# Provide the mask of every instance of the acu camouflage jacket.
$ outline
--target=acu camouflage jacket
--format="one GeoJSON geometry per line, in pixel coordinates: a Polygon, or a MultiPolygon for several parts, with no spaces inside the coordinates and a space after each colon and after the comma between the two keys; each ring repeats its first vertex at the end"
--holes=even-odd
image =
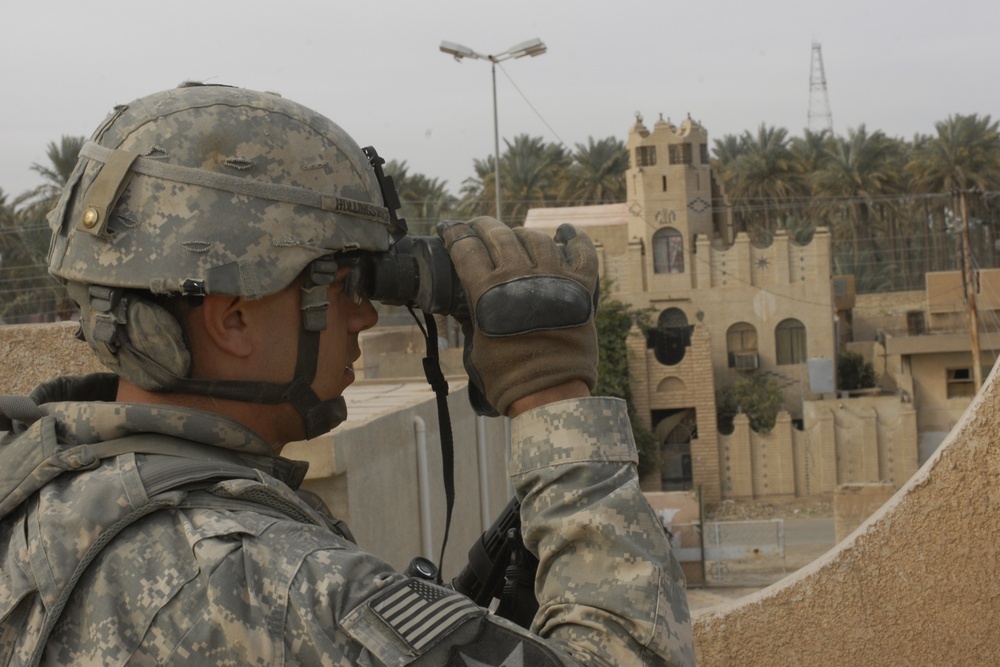
{"type": "Polygon", "coordinates": [[[536,409],[513,420],[512,480],[521,501],[524,541],[541,559],[535,588],[540,604],[531,633],[490,614],[453,591],[406,577],[356,546],[344,526],[294,492],[305,473],[304,465],[271,455],[269,446],[240,425],[212,414],[159,406],[113,403],[115,376],[59,379],[34,391],[31,402],[1,399],[0,475],[0,664],[119,665],[573,665],[694,664],[694,653],[682,575],[656,518],[640,495],[633,464],[635,455],[623,402],[601,398],[568,401],[536,409]],[[192,461],[189,475],[177,461],[192,461]]]}

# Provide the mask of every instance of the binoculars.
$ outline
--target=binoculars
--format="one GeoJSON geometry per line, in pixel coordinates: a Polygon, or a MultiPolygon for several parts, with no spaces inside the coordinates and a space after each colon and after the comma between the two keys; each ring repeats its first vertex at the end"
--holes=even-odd
{"type": "Polygon", "coordinates": [[[464,291],[441,239],[436,236],[415,236],[405,235],[398,239],[388,252],[365,255],[361,261],[365,291],[369,299],[391,305],[401,305],[414,304],[426,314],[452,315],[461,321],[468,320],[468,307],[464,291]]]}

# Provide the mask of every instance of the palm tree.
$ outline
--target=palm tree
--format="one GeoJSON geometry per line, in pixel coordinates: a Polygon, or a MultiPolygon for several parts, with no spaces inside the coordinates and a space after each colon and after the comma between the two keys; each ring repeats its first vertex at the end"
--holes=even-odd
{"type": "Polygon", "coordinates": [[[384,172],[392,177],[401,203],[400,216],[407,220],[410,232],[414,234],[430,234],[437,222],[453,214],[457,200],[446,188],[446,182],[436,178],[430,178],[420,173],[411,174],[405,161],[391,160],[385,164],[384,172]]]}
{"type": "Polygon", "coordinates": [[[495,180],[495,161],[492,155],[484,160],[474,159],[473,164],[474,176],[469,177],[464,180],[460,189],[460,197],[458,208],[462,215],[469,218],[484,215],[496,215],[495,180]]]}
{"type": "Polygon", "coordinates": [[[566,177],[560,192],[560,199],[567,204],[604,204],[624,201],[626,197],[626,188],[625,173],[629,165],[629,154],[624,142],[614,137],[610,137],[596,141],[590,136],[586,145],[578,143],[573,158],[573,163],[566,172],[566,177]]]}
{"type": "Polygon", "coordinates": [[[816,131],[805,129],[801,137],[792,137],[789,143],[789,149],[803,172],[809,180],[814,173],[821,171],[829,158],[830,144],[833,137],[827,129],[816,131]]]}
{"type": "MultiPolygon", "coordinates": [[[[570,157],[560,144],[546,144],[542,138],[519,134],[513,141],[504,140],[507,147],[500,160],[501,182],[502,219],[505,224],[514,227],[523,225],[528,210],[533,207],[551,206],[559,203],[558,186],[570,164],[570,157]]],[[[475,176],[464,180],[461,191],[461,212],[466,215],[495,215],[494,174],[494,163],[492,157],[483,160],[474,160],[475,176]]]]}
{"type": "Polygon", "coordinates": [[[853,254],[856,262],[860,257],[860,240],[863,236],[870,239],[874,247],[874,231],[872,227],[872,217],[876,199],[895,190],[902,177],[899,143],[887,137],[880,130],[870,134],[862,123],[857,129],[848,130],[847,137],[835,137],[829,144],[827,158],[815,179],[816,190],[819,195],[834,199],[833,206],[838,208],[846,202],[848,215],[846,221],[852,241],[853,254]]]}
{"type": "Polygon", "coordinates": [[[966,115],[956,114],[941,122],[934,124],[938,135],[930,138],[917,149],[908,167],[915,176],[918,187],[924,192],[942,192],[966,190],[988,190],[1000,188],[1000,134],[997,121],[991,121],[990,116],[980,117],[976,114],[966,115]]]}
{"type": "Polygon", "coordinates": [[[65,314],[70,302],[62,285],[48,274],[46,260],[51,233],[46,222],[46,215],[55,205],[76,164],[79,151],[85,141],[84,137],[64,136],[58,144],[50,141],[46,152],[50,165],[34,164],[30,167],[45,179],[42,184],[16,198],[12,205],[7,205],[5,194],[0,202],[3,211],[0,220],[2,240],[0,247],[0,317],[10,322],[23,322],[38,317],[48,319],[65,314]]]}
{"type": "MultiPolygon", "coordinates": [[[[763,210],[763,230],[772,231],[772,211],[777,207],[787,204],[788,199],[803,192],[803,178],[800,166],[789,146],[788,131],[783,128],[769,127],[762,123],[755,134],[745,131],[740,138],[740,151],[730,165],[730,174],[727,184],[727,191],[737,209],[743,211],[751,221],[755,218],[754,211],[763,210]]],[[[720,146],[716,144],[716,153],[720,155],[720,146]]]]}
{"type": "Polygon", "coordinates": [[[49,161],[48,165],[33,163],[30,168],[43,177],[43,183],[18,197],[15,206],[37,206],[50,210],[58,199],[76,164],[79,152],[86,140],[84,136],[73,136],[63,135],[59,143],[51,142],[47,145],[46,154],[49,161]]]}
{"type": "Polygon", "coordinates": [[[558,185],[563,174],[570,164],[569,155],[560,144],[546,144],[541,137],[533,137],[523,134],[515,137],[513,141],[504,140],[507,148],[501,159],[501,177],[502,201],[504,205],[504,222],[511,227],[522,226],[528,210],[535,207],[551,206],[558,203],[558,185]]]}
{"type": "MultiPolygon", "coordinates": [[[[979,194],[985,191],[1000,189],[1000,134],[997,121],[992,121],[989,115],[984,116],[955,114],[935,124],[936,136],[928,137],[913,149],[912,158],[906,166],[912,176],[917,190],[926,193],[947,192],[952,194],[951,212],[958,209],[955,199],[968,198],[969,216],[991,218],[993,212],[979,194]]],[[[980,240],[981,251],[993,257],[997,243],[988,239],[992,227],[984,225],[981,230],[986,238],[980,240]]],[[[940,219],[944,221],[949,212],[943,205],[935,207],[940,219]]],[[[932,219],[930,215],[931,206],[928,206],[928,218],[932,219]]]]}
{"type": "Polygon", "coordinates": [[[712,168],[716,171],[721,179],[725,180],[727,173],[736,159],[745,152],[745,148],[739,136],[731,134],[727,134],[720,139],[713,139],[713,159],[711,163],[712,168]]]}

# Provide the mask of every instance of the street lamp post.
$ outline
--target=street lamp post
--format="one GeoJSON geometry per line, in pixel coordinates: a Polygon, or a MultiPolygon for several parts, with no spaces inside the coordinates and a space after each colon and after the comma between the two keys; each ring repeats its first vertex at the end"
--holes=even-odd
{"type": "Polygon", "coordinates": [[[492,76],[494,131],[495,171],[496,219],[502,222],[501,209],[500,164],[496,80],[496,64],[505,60],[519,58],[527,56],[535,57],[546,52],[547,48],[540,39],[535,38],[514,46],[504,52],[493,55],[480,54],[465,46],[443,40],[439,48],[443,52],[453,56],[459,63],[464,58],[484,60],[491,62],[492,76]]]}

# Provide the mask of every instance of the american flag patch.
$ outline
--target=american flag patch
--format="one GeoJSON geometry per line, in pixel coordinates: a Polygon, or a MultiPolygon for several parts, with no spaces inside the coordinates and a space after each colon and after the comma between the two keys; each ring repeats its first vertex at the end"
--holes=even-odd
{"type": "Polygon", "coordinates": [[[423,580],[407,579],[393,586],[369,603],[369,608],[412,649],[421,652],[433,645],[438,638],[447,633],[467,619],[485,614],[485,610],[463,595],[423,580]]]}

